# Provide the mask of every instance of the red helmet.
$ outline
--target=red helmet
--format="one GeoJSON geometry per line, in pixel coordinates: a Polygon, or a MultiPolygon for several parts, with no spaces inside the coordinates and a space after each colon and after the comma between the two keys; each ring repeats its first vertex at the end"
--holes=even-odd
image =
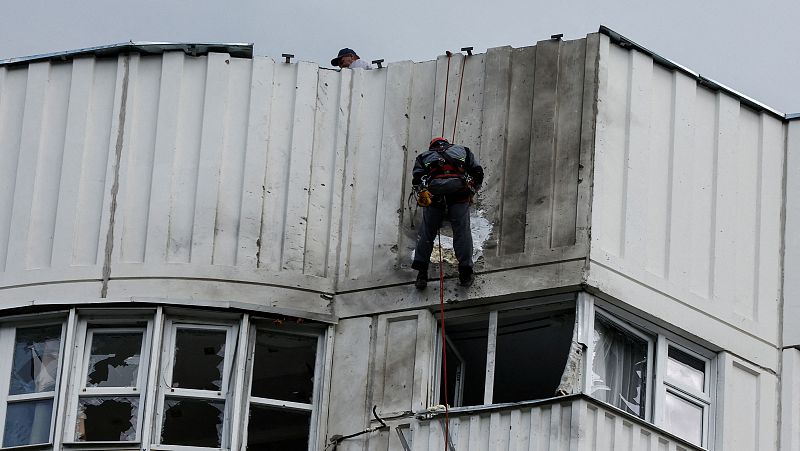
{"type": "Polygon", "coordinates": [[[449,144],[449,142],[446,138],[442,137],[434,137],[430,142],[429,148],[432,148],[440,146],[443,144],[449,144]]]}

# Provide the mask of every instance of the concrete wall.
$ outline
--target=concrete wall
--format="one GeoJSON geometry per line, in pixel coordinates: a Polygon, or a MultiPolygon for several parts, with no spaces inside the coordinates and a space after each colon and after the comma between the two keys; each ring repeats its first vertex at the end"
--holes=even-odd
{"type": "Polygon", "coordinates": [[[782,121],[765,113],[757,114],[724,92],[709,90],[682,73],[665,69],[643,53],[613,45],[603,36],[601,43],[591,251],[588,283],[659,320],[679,328],[773,371],[777,369],[781,290],[781,229],[785,127],[782,121]]]}
{"type": "Polygon", "coordinates": [[[494,296],[579,285],[588,245],[589,198],[598,35],[574,41],[544,41],[525,49],[499,48],[471,57],[457,56],[422,63],[400,62],[376,71],[331,71],[311,63],[281,64],[266,58],[242,59],[219,53],[194,58],[175,51],[156,56],[124,55],[114,59],[83,58],[63,63],[42,62],[16,68],[0,67],[0,181],[0,298],[5,306],[64,302],[151,301],[244,307],[323,317],[335,311],[326,293],[342,292],[338,308],[344,316],[426,305],[439,299],[434,289],[421,296],[412,289],[409,265],[421,212],[407,205],[410,167],[433,135],[445,135],[472,148],[486,167],[485,189],[478,197],[476,218],[491,233],[477,244],[483,248],[479,271],[510,270],[502,275],[492,272],[471,293],[457,292],[463,298],[494,296]],[[385,287],[382,296],[365,295],[363,289],[385,287]]]}

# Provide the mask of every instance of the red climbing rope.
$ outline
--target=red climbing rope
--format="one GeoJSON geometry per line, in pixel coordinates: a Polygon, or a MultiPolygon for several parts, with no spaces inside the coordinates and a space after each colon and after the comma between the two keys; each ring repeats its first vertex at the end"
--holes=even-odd
{"type": "Polygon", "coordinates": [[[441,232],[438,233],[439,255],[439,281],[440,303],[440,321],[442,352],[442,368],[444,391],[445,421],[444,442],[444,450],[448,451],[449,439],[449,409],[448,390],[447,361],[445,323],[444,298],[444,282],[443,255],[441,243],[441,232]]]}
{"type": "Polygon", "coordinates": [[[445,124],[447,105],[447,98],[449,81],[449,77],[450,65],[452,54],[450,51],[446,51],[447,61],[447,71],[445,81],[445,89],[443,101],[443,108],[442,131],[440,136],[444,137],[445,128],[445,124]]]}

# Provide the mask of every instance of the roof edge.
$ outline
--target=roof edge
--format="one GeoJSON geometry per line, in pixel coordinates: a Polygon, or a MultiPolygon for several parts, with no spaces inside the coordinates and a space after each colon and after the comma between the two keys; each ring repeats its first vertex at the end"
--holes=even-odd
{"type": "Polygon", "coordinates": [[[609,37],[613,43],[623,48],[633,48],[653,58],[654,61],[660,65],[672,70],[678,71],[696,80],[698,84],[706,87],[712,90],[724,92],[736,98],[743,104],[759,112],[764,112],[785,121],[796,115],[788,115],[753,99],[712,79],[703,76],[687,68],[652,51],[603,25],[601,25],[598,32],[609,37]]]}
{"type": "Polygon", "coordinates": [[[253,43],[177,43],[155,42],[137,42],[131,41],[126,43],[122,43],[51,53],[41,54],[0,60],[0,66],[14,66],[46,61],[66,61],[83,56],[108,57],[128,53],[138,53],[147,55],[160,54],[169,51],[183,51],[186,55],[201,56],[211,53],[227,53],[234,57],[251,59],[253,55],[253,43]]]}

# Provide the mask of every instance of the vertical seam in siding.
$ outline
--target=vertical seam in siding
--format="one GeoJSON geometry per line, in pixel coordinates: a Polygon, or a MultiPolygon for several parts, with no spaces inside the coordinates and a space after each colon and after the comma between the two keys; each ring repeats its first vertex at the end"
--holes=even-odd
{"type": "Polygon", "coordinates": [[[558,134],[559,112],[559,98],[560,64],[561,52],[564,42],[559,40],[556,54],[555,69],[555,91],[553,109],[553,120],[552,125],[553,133],[552,154],[550,178],[551,199],[550,204],[548,244],[548,248],[552,249],[554,240],[554,228],[555,222],[554,218],[556,209],[556,194],[557,176],[556,176],[558,156],[558,134]]]}
{"type": "Polygon", "coordinates": [[[757,322],[759,310],[760,268],[761,248],[763,236],[761,232],[762,198],[763,193],[764,145],[764,122],[765,118],[762,113],[759,120],[758,129],[757,161],[756,164],[756,180],[754,240],[753,239],[754,251],[753,283],[752,314],[752,320],[757,322]]]}
{"type": "Polygon", "coordinates": [[[115,216],[117,205],[117,195],[119,190],[120,166],[124,136],[126,109],[129,78],[129,72],[130,56],[126,55],[123,60],[124,68],[124,72],[121,96],[118,131],[115,146],[115,160],[114,179],[111,191],[111,196],[109,224],[106,240],[102,279],[101,298],[106,298],[108,290],[108,282],[110,278],[111,268],[111,258],[113,247],[115,216]]]}
{"type": "Polygon", "coordinates": [[[632,119],[631,114],[632,88],[634,51],[629,50],[628,59],[626,95],[625,130],[625,137],[623,155],[621,202],[620,244],[619,255],[620,259],[624,258],[626,250],[626,221],[628,206],[628,188],[629,170],[628,172],[630,153],[630,141],[631,123],[632,119]]]}
{"type": "Polygon", "coordinates": [[[673,197],[675,186],[674,174],[675,156],[676,125],[678,86],[678,77],[683,75],[677,72],[673,72],[671,87],[672,93],[670,100],[670,122],[669,127],[670,131],[668,147],[669,149],[667,173],[666,201],[665,228],[664,259],[664,279],[669,281],[670,275],[671,245],[672,231],[673,197]]]}
{"type": "Polygon", "coordinates": [[[712,165],[711,200],[711,215],[709,253],[709,274],[708,299],[715,299],[715,283],[716,251],[717,205],[718,179],[719,149],[720,121],[721,105],[721,94],[717,92],[715,104],[714,126],[712,130],[714,131],[712,165]]]}

